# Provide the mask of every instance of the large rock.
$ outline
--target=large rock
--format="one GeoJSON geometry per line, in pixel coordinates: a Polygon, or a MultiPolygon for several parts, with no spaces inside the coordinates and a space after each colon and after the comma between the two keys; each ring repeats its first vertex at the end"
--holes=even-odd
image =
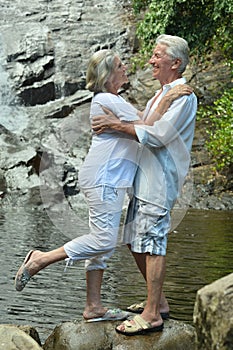
{"type": "Polygon", "coordinates": [[[120,322],[102,322],[98,323],[72,322],[66,322],[56,327],[54,331],[47,340],[43,346],[44,350],[110,350],[132,350],[136,349],[151,350],[194,350],[195,346],[194,342],[195,336],[195,332],[192,326],[175,321],[170,320],[165,322],[165,327],[162,333],[151,333],[145,336],[139,335],[141,336],[128,337],[115,333],[115,327],[120,322]]]}
{"type": "Polygon", "coordinates": [[[10,325],[0,325],[0,350],[43,350],[41,346],[38,344],[39,340],[37,332],[29,327],[24,327],[20,328],[16,326],[10,325]],[[32,337],[33,335],[36,339],[36,340],[32,337]]]}
{"type": "Polygon", "coordinates": [[[113,48],[120,51],[122,58],[128,57],[129,45],[127,39],[127,25],[122,21],[123,12],[121,3],[112,0],[107,2],[102,0],[97,3],[92,0],[85,1],[81,0],[53,1],[35,1],[29,6],[21,2],[13,3],[9,0],[0,1],[1,12],[5,14],[0,19],[1,34],[0,39],[0,57],[2,50],[7,62],[6,67],[18,95],[25,105],[32,105],[43,104],[61,97],[71,95],[78,90],[83,90],[85,86],[85,73],[88,60],[95,51],[102,48],[113,48]],[[17,12],[17,16],[12,14],[17,12]]]}
{"type": "Polygon", "coordinates": [[[114,48],[126,62],[130,54],[130,46],[128,42],[127,25],[123,20],[124,12],[122,2],[100,0],[97,5],[93,0],[84,1],[80,0],[33,1],[30,6],[22,1],[13,3],[9,0],[0,0],[0,9],[3,14],[0,18],[0,103],[1,110],[0,123],[0,143],[1,147],[0,164],[2,171],[0,179],[0,193],[1,203],[15,203],[15,200],[23,202],[41,204],[39,186],[46,184],[46,193],[49,185],[50,200],[44,204],[47,208],[57,201],[58,196],[62,201],[65,197],[76,195],[78,191],[77,176],[73,176],[78,170],[87,152],[88,146],[86,140],[90,141],[89,104],[92,94],[85,89],[85,78],[87,63],[91,55],[97,50],[103,48],[114,48]],[[65,191],[61,196],[56,195],[60,188],[65,191]]]}
{"type": "Polygon", "coordinates": [[[206,286],[198,291],[194,311],[194,322],[196,327],[198,350],[233,350],[233,311],[232,307],[233,303],[233,273],[210,284],[206,286]]]}

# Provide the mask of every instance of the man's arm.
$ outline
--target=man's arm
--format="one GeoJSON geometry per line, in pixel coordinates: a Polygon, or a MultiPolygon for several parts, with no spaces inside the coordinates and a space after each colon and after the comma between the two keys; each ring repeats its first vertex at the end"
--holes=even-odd
{"type": "MultiPolygon", "coordinates": [[[[119,132],[127,134],[134,137],[137,141],[138,139],[135,131],[134,124],[135,123],[128,123],[123,121],[121,122],[120,123],[115,125],[115,127],[111,127],[111,129],[113,129],[119,132]]],[[[137,123],[135,124],[139,124],[141,123],[137,123]]]]}
{"type": "Polygon", "coordinates": [[[102,108],[107,115],[102,115],[93,117],[92,122],[92,128],[97,134],[105,133],[107,129],[111,129],[120,132],[125,133],[134,137],[137,139],[137,136],[135,131],[134,124],[143,124],[153,126],[154,122],[160,120],[166,112],[174,100],[182,96],[186,95],[190,95],[193,91],[191,87],[185,84],[181,84],[174,87],[169,91],[167,93],[162,99],[159,103],[154,112],[144,121],[127,122],[121,121],[117,118],[115,116],[112,112],[102,106],[102,108]]]}
{"type": "MultiPolygon", "coordinates": [[[[119,121],[121,120],[115,116],[112,112],[107,109],[103,107],[102,108],[106,114],[94,117],[93,116],[92,123],[92,128],[97,135],[102,133],[106,131],[106,129],[109,129],[114,130],[118,132],[124,133],[134,137],[137,141],[136,131],[135,133],[134,123],[130,122],[119,121]]],[[[140,124],[145,124],[141,121],[138,121],[135,123],[140,124]]]]}

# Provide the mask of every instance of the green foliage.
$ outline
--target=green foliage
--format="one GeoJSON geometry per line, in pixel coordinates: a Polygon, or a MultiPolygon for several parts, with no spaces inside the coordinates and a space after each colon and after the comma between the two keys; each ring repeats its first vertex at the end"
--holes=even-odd
{"type": "Polygon", "coordinates": [[[233,162],[233,146],[232,142],[233,136],[233,89],[229,89],[223,93],[222,97],[214,102],[213,106],[204,107],[202,106],[198,109],[197,116],[198,120],[205,119],[207,124],[207,134],[209,135],[209,139],[206,142],[206,146],[215,161],[215,166],[216,170],[222,170],[230,166],[233,162]]]}
{"type": "Polygon", "coordinates": [[[184,38],[188,41],[191,51],[200,57],[204,52],[214,48],[220,50],[224,56],[231,60],[232,50],[232,36],[233,0],[162,0],[133,0],[132,4],[135,14],[145,11],[143,20],[139,22],[136,33],[141,43],[141,55],[148,58],[152,51],[156,37],[163,33],[180,36],[184,38]]]}
{"type": "Polygon", "coordinates": [[[134,0],[132,1],[132,5],[134,12],[137,14],[141,12],[139,11],[145,10],[146,10],[146,9],[150,2],[150,0],[143,0],[137,1],[139,0],[134,0]]]}

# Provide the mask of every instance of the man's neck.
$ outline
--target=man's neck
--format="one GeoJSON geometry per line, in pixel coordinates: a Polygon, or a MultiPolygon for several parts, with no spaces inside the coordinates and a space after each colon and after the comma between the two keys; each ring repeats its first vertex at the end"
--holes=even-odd
{"type": "Polygon", "coordinates": [[[178,79],[182,78],[182,74],[176,74],[173,76],[171,76],[166,79],[162,81],[160,81],[161,87],[162,87],[167,84],[169,84],[178,79]]]}

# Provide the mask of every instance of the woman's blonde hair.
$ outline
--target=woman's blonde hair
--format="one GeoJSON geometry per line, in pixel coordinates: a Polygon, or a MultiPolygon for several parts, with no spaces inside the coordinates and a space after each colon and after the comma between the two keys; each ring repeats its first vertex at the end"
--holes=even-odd
{"type": "Polygon", "coordinates": [[[117,56],[117,54],[110,50],[105,49],[95,52],[93,55],[90,59],[88,64],[86,76],[86,87],[89,91],[96,92],[102,92],[106,91],[106,89],[105,85],[111,73],[113,72],[114,68],[114,61],[117,56]]]}

